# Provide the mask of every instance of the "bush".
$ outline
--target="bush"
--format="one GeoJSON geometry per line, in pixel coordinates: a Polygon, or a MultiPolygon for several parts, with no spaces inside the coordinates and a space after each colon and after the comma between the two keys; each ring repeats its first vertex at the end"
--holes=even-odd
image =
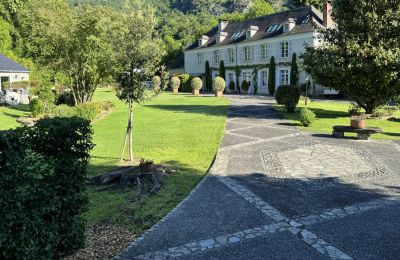
{"type": "Polygon", "coordinates": [[[292,85],[282,85],[284,86],[279,86],[275,92],[275,98],[278,104],[283,105],[285,105],[287,112],[291,113],[294,112],[300,99],[301,91],[299,87],[292,85]]]}
{"type": "Polygon", "coordinates": [[[371,115],[372,117],[381,118],[387,118],[393,116],[393,115],[397,110],[399,108],[395,107],[384,106],[380,108],[375,110],[371,115]]]}
{"type": "Polygon", "coordinates": [[[241,85],[241,89],[244,91],[248,91],[249,89],[249,83],[245,80],[243,80],[241,85]]]}
{"type": "Polygon", "coordinates": [[[235,91],[235,89],[236,87],[234,82],[232,81],[230,81],[229,86],[228,84],[229,90],[234,91],[235,91]]]}
{"type": "Polygon", "coordinates": [[[39,120],[34,127],[22,127],[14,130],[0,131],[0,200],[0,258],[5,259],[58,259],[70,254],[84,245],[85,224],[82,215],[87,205],[87,198],[85,192],[88,162],[90,157],[89,153],[93,146],[91,139],[92,132],[89,121],[74,117],[66,119],[56,118],[39,120]]]}
{"type": "Polygon", "coordinates": [[[300,121],[303,126],[307,127],[311,125],[315,122],[316,118],[316,117],[315,113],[311,111],[311,110],[307,108],[303,108],[300,113],[300,121]]]}
{"type": "Polygon", "coordinates": [[[214,87],[215,91],[224,91],[226,86],[226,84],[225,80],[221,77],[217,77],[215,78],[214,87]]]}
{"type": "Polygon", "coordinates": [[[203,84],[202,80],[198,77],[194,77],[196,78],[193,78],[191,82],[191,86],[192,90],[200,90],[202,88],[203,84]]]}
{"type": "Polygon", "coordinates": [[[73,95],[72,91],[63,91],[65,92],[61,92],[58,96],[57,94],[56,103],[56,105],[60,105],[65,104],[65,105],[74,106],[75,104],[74,96],[73,95]]]}
{"type": "Polygon", "coordinates": [[[57,106],[56,105],[52,103],[47,101],[43,101],[42,99],[38,98],[34,98],[30,103],[30,110],[32,114],[34,117],[38,117],[44,115],[53,115],[55,110],[57,106]]]}
{"type": "Polygon", "coordinates": [[[180,79],[178,77],[174,76],[175,77],[172,77],[170,81],[170,85],[172,89],[179,89],[180,85],[180,79]]]}
{"type": "Polygon", "coordinates": [[[39,86],[31,88],[31,93],[36,96],[44,102],[51,103],[55,103],[56,97],[55,93],[52,90],[50,86],[43,85],[39,85],[39,86]]]}
{"type": "Polygon", "coordinates": [[[192,77],[188,74],[181,74],[176,76],[180,79],[180,91],[185,92],[190,92],[192,91],[191,84],[192,77]]]}
{"type": "Polygon", "coordinates": [[[154,76],[152,79],[152,86],[154,91],[159,91],[161,84],[161,78],[158,76],[154,76]]]}
{"type": "Polygon", "coordinates": [[[362,114],[361,107],[355,103],[351,102],[348,109],[348,113],[350,117],[357,115],[361,115],[362,114]]]}

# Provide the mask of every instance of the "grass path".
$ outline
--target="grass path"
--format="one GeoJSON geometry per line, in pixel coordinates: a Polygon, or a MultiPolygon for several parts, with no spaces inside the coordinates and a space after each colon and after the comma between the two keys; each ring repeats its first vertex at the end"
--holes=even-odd
{"type": "MultiPolygon", "coordinates": [[[[166,92],[142,106],[135,107],[134,113],[134,151],[135,157],[150,159],[158,163],[169,163],[179,169],[177,173],[169,177],[163,188],[157,194],[121,206],[122,202],[135,191],[130,190],[120,191],[98,191],[90,190],[90,207],[86,216],[90,224],[106,219],[112,222],[117,222],[129,227],[135,232],[141,232],[147,229],[167,213],[188,194],[193,187],[201,180],[211,163],[222,139],[228,107],[228,102],[225,98],[205,97],[197,97],[189,95],[172,95],[166,92]]],[[[106,117],[94,123],[94,142],[96,146],[92,154],[92,159],[90,167],[90,175],[96,175],[105,172],[119,165],[119,158],[127,122],[127,108],[125,104],[117,100],[113,91],[109,89],[101,89],[95,95],[94,100],[110,100],[116,104],[114,111],[106,117]]]]}

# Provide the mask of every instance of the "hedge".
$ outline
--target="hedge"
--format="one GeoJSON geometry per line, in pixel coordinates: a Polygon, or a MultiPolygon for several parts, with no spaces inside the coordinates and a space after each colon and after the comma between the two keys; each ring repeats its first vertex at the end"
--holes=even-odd
{"type": "Polygon", "coordinates": [[[93,146],[91,139],[92,131],[89,121],[75,117],[70,118],[56,118],[39,120],[33,127],[24,127],[0,132],[0,259],[57,259],[72,253],[84,245],[84,235],[85,227],[82,215],[87,205],[87,197],[85,191],[86,169],[90,157],[89,153],[93,146]]]}

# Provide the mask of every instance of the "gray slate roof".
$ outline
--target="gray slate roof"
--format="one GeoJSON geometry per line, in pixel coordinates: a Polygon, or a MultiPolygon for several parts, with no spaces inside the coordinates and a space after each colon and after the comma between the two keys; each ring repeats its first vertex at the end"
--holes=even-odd
{"type": "Polygon", "coordinates": [[[5,56],[1,54],[0,55],[0,72],[29,72],[29,70],[23,66],[17,63],[5,56]]]}
{"type": "Polygon", "coordinates": [[[323,26],[323,18],[322,13],[312,6],[308,6],[282,12],[243,21],[239,22],[229,22],[227,26],[221,31],[228,33],[227,37],[222,42],[218,43],[215,41],[218,34],[218,25],[205,34],[210,38],[204,46],[200,47],[198,41],[197,41],[185,49],[188,50],[204,48],[215,46],[220,46],[242,42],[248,42],[272,37],[310,32],[315,31],[314,24],[321,26],[323,26]],[[296,23],[295,27],[289,32],[284,33],[283,28],[271,34],[266,32],[271,25],[276,24],[282,24],[288,21],[290,19],[294,19],[296,23]],[[258,26],[259,29],[255,35],[249,39],[246,39],[245,32],[240,38],[234,39],[231,38],[235,33],[247,30],[250,26],[258,26]]]}

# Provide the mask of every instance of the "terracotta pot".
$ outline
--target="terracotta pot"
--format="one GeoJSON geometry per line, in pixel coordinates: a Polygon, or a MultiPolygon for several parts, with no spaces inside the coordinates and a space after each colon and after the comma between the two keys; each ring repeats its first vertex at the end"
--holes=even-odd
{"type": "Polygon", "coordinates": [[[358,118],[356,119],[351,119],[351,127],[358,129],[362,129],[365,128],[366,124],[365,126],[365,121],[362,119],[358,119],[358,118]]]}
{"type": "Polygon", "coordinates": [[[197,89],[193,89],[192,92],[193,95],[199,95],[199,90],[197,89]]]}
{"type": "Polygon", "coordinates": [[[178,94],[178,88],[173,88],[172,91],[173,94],[178,94]]]}
{"type": "Polygon", "coordinates": [[[216,97],[222,97],[223,95],[223,91],[216,91],[215,94],[216,97]]]}

